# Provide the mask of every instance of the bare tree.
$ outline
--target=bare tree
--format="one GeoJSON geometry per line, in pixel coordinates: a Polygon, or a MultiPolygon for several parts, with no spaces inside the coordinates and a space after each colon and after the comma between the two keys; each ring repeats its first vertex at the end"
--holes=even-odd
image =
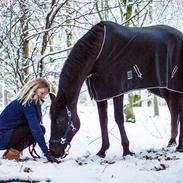
{"type": "Polygon", "coordinates": [[[3,69],[1,81],[3,80],[8,91],[13,95],[18,92],[22,85],[30,79],[39,76],[48,77],[53,85],[57,84],[59,74],[63,63],[74,43],[95,24],[102,20],[109,20],[128,25],[136,25],[138,24],[133,22],[142,22],[144,15],[147,10],[146,7],[149,2],[145,2],[138,0],[131,0],[127,1],[123,0],[114,1],[110,0],[94,0],[90,1],[68,0],[63,1],[59,0],[44,1],[44,0],[12,0],[5,4],[2,0],[0,4],[1,9],[0,16],[0,65],[3,69]],[[9,76],[4,80],[5,76],[9,76]]]}

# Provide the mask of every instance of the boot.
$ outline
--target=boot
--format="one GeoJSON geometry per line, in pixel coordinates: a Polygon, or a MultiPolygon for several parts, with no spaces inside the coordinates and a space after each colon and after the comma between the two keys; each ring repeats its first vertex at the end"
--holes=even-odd
{"type": "Polygon", "coordinates": [[[3,156],[3,159],[12,160],[20,161],[18,160],[20,160],[20,156],[21,152],[15,149],[11,148],[9,149],[7,149],[3,156]]]}

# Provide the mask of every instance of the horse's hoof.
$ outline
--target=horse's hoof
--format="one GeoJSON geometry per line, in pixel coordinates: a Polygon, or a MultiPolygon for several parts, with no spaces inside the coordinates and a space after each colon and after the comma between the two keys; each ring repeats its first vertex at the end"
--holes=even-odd
{"type": "Polygon", "coordinates": [[[105,158],[106,154],[104,153],[97,152],[99,153],[95,154],[101,158],[105,158]]]}
{"type": "Polygon", "coordinates": [[[168,143],[167,147],[172,147],[177,145],[177,144],[175,140],[176,139],[171,139],[168,143]]]}
{"type": "Polygon", "coordinates": [[[183,147],[179,147],[179,145],[176,149],[177,152],[183,152],[183,147]]]}
{"type": "Polygon", "coordinates": [[[130,151],[126,152],[125,153],[124,151],[123,156],[131,155],[129,156],[132,156],[136,154],[130,151]]]}

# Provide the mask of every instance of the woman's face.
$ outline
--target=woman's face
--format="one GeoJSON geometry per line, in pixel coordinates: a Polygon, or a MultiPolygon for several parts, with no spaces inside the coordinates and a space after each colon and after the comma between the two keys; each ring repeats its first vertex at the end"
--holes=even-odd
{"type": "Polygon", "coordinates": [[[48,88],[38,88],[35,93],[37,94],[40,99],[44,99],[47,94],[48,96],[49,90],[48,88]]]}

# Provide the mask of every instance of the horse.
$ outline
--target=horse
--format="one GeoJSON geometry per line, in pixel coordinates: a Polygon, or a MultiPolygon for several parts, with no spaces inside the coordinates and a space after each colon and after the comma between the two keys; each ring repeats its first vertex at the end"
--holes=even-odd
{"type": "Polygon", "coordinates": [[[51,132],[49,146],[51,154],[57,157],[66,157],[71,146],[71,141],[80,128],[80,120],[77,111],[77,103],[82,84],[86,80],[90,97],[96,101],[97,105],[102,137],[102,145],[97,155],[104,158],[106,151],[109,147],[109,143],[107,123],[108,123],[107,110],[107,100],[113,97],[114,112],[114,116],[120,132],[121,142],[123,149],[123,155],[133,155],[129,148],[129,142],[124,125],[124,116],[122,111],[123,107],[123,95],[128,92],[139,89],[147,89],[164,98],[167,102],[171,115],[171,122],[172,130],[170,144],[174,141],[177,134],[177,121],[180,121],[179,140],[176,150],[182,153],[183,149],[183,108],[182,97],[183,87],[180,81],[183,70],[180,62],[183,58],[183,34],[174,28],[164,25],[159,25],[139,28],[125,27],[116,23],[108,21],[104,21],[95,25],[82,37],[75,44],[63,66],[59,79],[58,91],[56,97],[52,103],[50,110],[51,124],[51,132]]]}

